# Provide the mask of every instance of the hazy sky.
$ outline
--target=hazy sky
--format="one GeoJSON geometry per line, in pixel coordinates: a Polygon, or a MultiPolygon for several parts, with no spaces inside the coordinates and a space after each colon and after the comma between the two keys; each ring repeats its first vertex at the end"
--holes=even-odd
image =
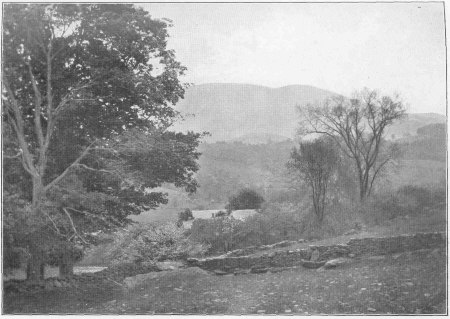
{"type": "Polygon", "coordinates": [[[175,50],[177,57],[189,70],[182,81],[197,84],[213,82],[226,82],[246,83],[277,87],[293,84],[310,85],[348,95],[354,90],[364,87],[375,88],[387,93],[399,92],[409,105],[409,112],[434,112],[446,114],[445,53],[443,3],[349,3],[345,4],[331,3],[326,4],[314,3],[283,4],[279,3],[222,4],[214,3],[159,3],[141,4],[155,18],[169,18],[174,22],[170,32],[169,47],[175,50]]]}

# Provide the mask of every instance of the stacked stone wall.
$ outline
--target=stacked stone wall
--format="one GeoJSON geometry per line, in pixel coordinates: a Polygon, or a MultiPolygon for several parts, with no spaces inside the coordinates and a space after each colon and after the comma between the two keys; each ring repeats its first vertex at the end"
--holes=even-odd
{"type": "Polygon", "coordinates": [[[236,257],[222,256],[202,259],[188,258],[188,265],[202,268],[208,270],[219,270],[229,272],[238,269],[265,268],[276,267],[289,267],[299,265],[305,260],[309,260],[313,251],[316,250],[319,252],[317,261],[324,261],[340,257],[357,256],[369,256],[382,255],[422,249],[440,248],[445,247],[446,241],[446,237],[444,233],[421,233],[412,235],[402,235],[393,237],[365,238],[351,239],[347,244],[333,245],[311,245],[307,248],[294,250],[276,251],[260,255],[240,256],[236,257]]]}

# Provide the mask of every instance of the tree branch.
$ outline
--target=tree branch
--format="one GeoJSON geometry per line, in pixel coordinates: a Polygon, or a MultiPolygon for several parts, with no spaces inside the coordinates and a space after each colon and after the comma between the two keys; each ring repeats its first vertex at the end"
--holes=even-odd
{"type": "Polygon", "coordinates": [[[72,228],[74,232],[80,240],[82,240],[83,243],[88,244],[83,238],[77,231],[75,227],[74,223],[69,213],[66,209],[67,208],[62,208],[69,220],[71,224],[72,228]]]}
{"type": "Polygon", "coordinates": [[[71,169],[76,165],[88,154],[91,149],[92,145],[96,142],[94,142],[90,144],[74,162],[70,165],[57,177],[44,187],[44,191],[46,191],[54,186],[64,178],[70,170],[71,169]]]}
{"type": "Polygon", "coordinates": [[[44,136],[42,131],[41,116],[41,107],[42,101],[41,94],[38,87],[37,88],[36,80],[33,74],[31,64],[27,63],[28,68],[35,97],[35,115],[34,113],[35,130],[38,140],[40,148],[43,148],[44,144],[44,136]]]}
{"type": "Polygon", "coordinates": [[[7,91],[11,103],[6,103],[14,114],[14,119],[9,116],[10,122],[16,134],[19,145],[22,150],[23,161],[23,165],[27,172],[33,176],[37,176],[38,174],[34,165],[33,161],[33,157],[30,152],[27,143],[25,139],[24,127],[24,123],[22,115],[20,111],[19,105],[10,86],[9,82],[3,73],[2,76],[3,84],[7,91]]]}

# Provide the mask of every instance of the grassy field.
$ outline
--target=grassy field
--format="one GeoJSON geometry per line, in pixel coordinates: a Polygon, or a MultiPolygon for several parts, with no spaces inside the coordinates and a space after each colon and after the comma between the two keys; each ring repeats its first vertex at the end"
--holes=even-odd
{"type": "Polygon", "coordinates": [[[444,253],[430,250],[386,256],[381,258],[355,259],[349,263],[338,268],[321,272],[300,267],[276,273],[218,276],[191,272],[174,271],[145,282],[131,290],[114,286],[54,291],[33,295],[5,296],[3,313],[119,313],[124,314],[147,313],[236,314],[251,314],[255,313],[278,314],[289,313],[308,314],[393,314],[446,313],[446,257],[444,253]]]}

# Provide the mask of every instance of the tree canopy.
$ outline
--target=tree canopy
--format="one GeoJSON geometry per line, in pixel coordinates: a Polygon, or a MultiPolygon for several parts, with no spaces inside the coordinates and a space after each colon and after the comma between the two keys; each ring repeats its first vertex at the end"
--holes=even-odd
{"type": "Polygon", "coordinates": [[[319,133],[328,136],[337,142],[344,154],[353,160],[356,168],[360,194],[360,199],[364,200],[370,194],[377,176],[396,154],[398,149],[392,142],[387,148],[384,138],[385,129],[397,120],[405,116],[406,110],[404,104],[398,95],[393,96],[381,95],[376,91],[364,89],[355,93],[353,98],[349,99],[342,96],[334,96],[321,103],[307,105],[305,108],[300,108],[303,118],[300,129],[301,134],[319,133]]]}
{"type": "MultiPolygon", "coordinates": [[[[193,132],[177,133],[170,130],[172,124],[179,116],[172,106],[184,96],[184,86],[178,79],[187,69],[176,60],[174,52],[167,48],[169,22],[154,19],[144,10],[129,4],[21,4],[17,3],[4,6],[2,79],[3,119],[5,190],[18,194],[24,202],[20,202],[24,216],[35,216],[37,221],[25,231],[10,231],[23,237],[38,230],[46,229],[63,241],[86,244],[94,231],[120,228],[129,222],[128,215],[137,214],[167,201],[164,194],[147,191],[167,181],[194,193],[198,184],[192,176],[198,169],[197,160],[200,154],[196,150],[201,135],[193,132]]],[[[3,210],[10,220],[18,216],[17,209],[3,210]]],[[[16,202],[15,196],[7,196],[4,201],[16,202]]]]}
{"type": "Polygon", "coordinates": [[[226,207],[227,210],[232,210],[255,209],[259,209],[264,201],[264,198],[254,190],[246,188],[241,190],[234,196],[230,197],[229,202],[226,207]]]}
{"type": "Polygon", "coordinates": [[[306,181],[310,188],[313,201],[314,211],[319,222],[323,222],[326,199],[327,189],[333,174],[337,168],[339,160],[339,154],[336,148],[334,141],[329,138],[321,138],[311,141],[305,141],[300,143],[299,148],[294,148],[291,153],[291,158],[287,165],[294,173],[300,173],[306,181]]]}

